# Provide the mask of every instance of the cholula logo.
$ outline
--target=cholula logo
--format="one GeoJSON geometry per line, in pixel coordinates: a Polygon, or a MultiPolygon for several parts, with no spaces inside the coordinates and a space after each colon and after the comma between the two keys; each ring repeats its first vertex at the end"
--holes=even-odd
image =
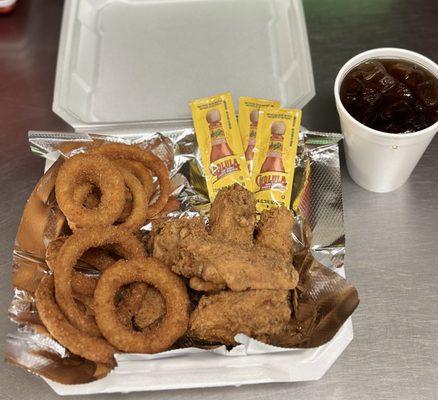
{"type": "Polygon", "coordinates": [[[210,167],[212,174],[216,177],[216,181],[217,181],[223,177],[228,174],[236,171],[240,171],[240,166],[236,158],[231,158],[227,159],[221,160],[213,164],[212,163],[210,167]]]}
{"type": "Polygon", "coordinates": [[[261,191],[273,189],[280,191],[285,191],[287,186],[287,181],[285,176],[279,175],[272,175],[269,174],[265,175],[259,175],[257,178],[256,182],[260,189],[258,190],[261,191]]]}
{"type": "Polygon", "coordinates": [[[211,132],[211,137],[214,138],[222,137],[224,134],[223,130],[221,129],[217,129],[211,132]]]}

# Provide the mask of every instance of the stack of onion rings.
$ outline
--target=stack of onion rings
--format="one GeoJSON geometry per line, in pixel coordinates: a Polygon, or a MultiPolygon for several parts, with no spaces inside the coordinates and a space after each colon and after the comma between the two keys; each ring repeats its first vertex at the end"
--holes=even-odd
{"type": "Polygon", "coordinates": [[[36,282],[35,299],[40,318],[49,334],[70,351],[99,365],[114,366],[114,352],[132,349],[136,351],[155,352],[167,349],[186,331],[188,324],[188,297],[186,287],[180,279],[157,261],[147,258],[144,246],[135,235],[148,218],[165,212],[166,208],[178,207],[173,198],[169,202],[170,186],[169,172],[163,161],[148,151],[138,147],[115,144],[104,144],[86,153],[75,155],[64,161],[58,172],[55,185],[56,200],[72,232],[66,236],[59,236],[46,245],[46,263],[52,273],[36,282]],[[107,314],[101,300],[106,294],[106,286],[114,273],[120,269],[126,275],[122,280],[127,283],[119,286],[111,294],[111,305],[115,309],[110,321],[115,321],[127,331],[128,343],[114,346],[107,339],[109,325],[104,322],[107,314]],[[157,201],[151,205],[147,204],[158,187],[160,191],[157,201]],[[133,264],[138,275],[132,274],[133,264]],[[97,292],[98,283],[103,279],[102,284],[97,292]],[[98,315],[103,311],[105,316],[98,315]]]}
{"type": "Polygon", "coordinates": [[[159,196],[155,203],[151,204],[148,211],[148,219],[159,213],[166,205],[170,195],[171,191],[169,174],[166,166],[163,161],[152,153],[138,147],[117,143],[107,143],[91,150],[89,154],[99,154],[114,160],[125,160],[138,162],[151,171],[158,178],[160,192],[159,196]]]}
{"type": "Polygon", "coordinates": [[[169,173],[165,164],[157,156],[146,150],[138,147],[115,143],[108,143],[92,149],[87,153],[76,155],[65,161],[59,170],[55,185],[57,202],[61,210],[65,215],[70,226],[74,230],[79,228],[111,225],[115,224],[120,225],[124,229],[135,231],[143,225],[147,218],[151,218],[163,211],[168,203],[170,194],[170,182],[169,173]],[[158,198],[153,204],[148,205],[149,200],[156,190],[151,172],[157,177],[160,191],[158,198]]]}
{"type": "Polygon", "coordinates": [[[123,257],[128,259],[144,255],[145,253],[144,249],[140,242],[129,232],[113,226],[102,228],[77,230],[74,234],[67,238],[65,242],[60,249],[56,258],[54,271],[55,275],[55,293],[57,302],[69,321],[77,328],[93,336],[101,336],[100,332],[93,318],[83,314],[77,305],[74,300],[71,282],[75,265],[85,251],[94,247],[100,247],[106,245],[117,245],[118,253],[123,257]]]}

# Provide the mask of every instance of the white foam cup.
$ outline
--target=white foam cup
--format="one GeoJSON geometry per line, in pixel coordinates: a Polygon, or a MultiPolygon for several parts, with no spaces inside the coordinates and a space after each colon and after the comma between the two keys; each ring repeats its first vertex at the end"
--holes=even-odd
{"type": "Polygon", "coordinates": [[[337,76],[334,87],[334,93],[342,131],[344,136],[344,144],[347,166],[350,175],[357,184],[370,191],[377,192],[390,192],[402,186],[408,179],[423,154],[438,130],[438,121],[427,128],[413,133],[399,134],[385,133],[368,127],[358,121],[349,114],[343,105],[340,98],[340,87],[343,80],[349,71],[364,61],[377,58],[386,59],[399,59],[413,62],[425,68],[438,78],[438,65],[431,60],[415,52],[396,48],[378,48],[361,53],[351,59],[342,67],[337,76]]]}

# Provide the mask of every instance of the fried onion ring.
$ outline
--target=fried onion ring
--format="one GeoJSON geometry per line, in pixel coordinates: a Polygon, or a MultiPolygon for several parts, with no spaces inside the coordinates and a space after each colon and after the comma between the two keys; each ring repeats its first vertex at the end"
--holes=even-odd
{"type": "Polygon", "coordinates": [[[96,287],[98,279],[98,276],[91,276],[77,271],[73,271],[71,282],[71,287],[73,292],[86,296],[92,296],[96,287]]]}
{"type": "Polygon", "coordinates": [[[85,183],[81,185],[78,185],[75,189],[73,198],[76,203],[82,204],[85,208],[90,209],[95,209],[99,206],[100,200],[98,193],[96,193],[95,187],[89,183],[85,183]]]}
{"type": "Polygon", "coordinates": [[[125,170],[121,169],[121,171],[125,184],[128,188],[132,196],[132,206],[129,215],[118,226],[123,229],[130,230],[137,230],[143,225],[146,220],[148,212],[148,199],[147,194],[143,187],[141,183],[134,175],[129,172],[125,170]]]}
{"type": "Polygon", "coordinates": [[[94,311],[93,296],[87,295],[83,295],[79,293],[74,293],[73,296],[78,304],[79,301],[80,306],[83,306],[83,312],[89,315],[93,315],[94,317],[94,311]]]}
{"type": "Polygon", "coordinates": [[[166,311],[166,304],[162,296],[158,290],[154,287],[148,286],[145,294],[143,297],[140,307],[134,316],[134,325],[142,330],[156,323],[165,315],[166,311]]]}
{"type": "Polygon", "coordinates": [[[127,289],[125,294],[122,299],[117,306],[117,314],[120,321],[123,325],[127,327],[132,328],[132,319],[139,310],[142,304],[143,297],[146,293],[147,289],[147,285],[140,282],[133,282],[127,289]]]}
{"type": "Polygon", "coordinates": [[[92,267],[100,271],[102,271],[107,268],[111,265],[116,262],[116,258],[115,258],[103,249],[95,248],[91,248],[82,255],[80,260],[92,267]]]}
{"type": "Polygon", "coordinates": [[[53,276],[47,276],[41,280],[35,296],[37,310],[42,321],[49,332],[59,343],[67,348],[72,353],[92,361],[114,366],[115,362],[113,357],[115,350],[105,339],[92,337],[72,326],[65,317],[56,303],[54,296],[54,285],[53,276]]]}
{"type": "MultiPolygon", "coordinates": [[[[125,169],[119,168],[120,172],[123,176],[124,182],[127,188],[127,194],[124,208],[117,221],[121,222],[117,225],[123,229],[134,231],[141,227],[147,219],[148,199],[148,193],[152,190],[149,188],[147,192],[140,181],[136,176],[125,169]]],[[[90,185],[85,184],[78,188],[75,193],[75,197],[80,204],[85,204],[87,199],[90,197],[90,192],[92,188],[90,185]]],[[[142,168],[144,167],[140,164],[142,168]]]]}
{"type": "MultiPolygon", "coordinates": [[[[72,291],[81,295],[88,296],[92,296],[94,292],[97,282],[98,277],[90,276],[75,270],[73,270],[72,274],[71,283],[72,291]]],[[[50,270],[54,271],[56,259],[60,250],[62,246],[66,241],[67,237],[61,237],[57,239],[52,241],[51,241],[47,247],[46,252],[46,263],[50,270]]],[[[83,254],[87,255],[88,251],[83,254]]],[[[82,254],[81,259],[85,256],[82,254]]],[[[116,262],[114,259],[112,263],[116,262]]]]}
{"type": "MultiPolygon", "coordinates": [[[[96,191],[94,186],[88,183],[78,186],[75,190],[74,196],[74,200],[86,207],[88,209],[93,209],[97,208],[100,202],[100,197],[96,191]]],[[[121,214],[118,218],[116,222],[120,222],[125,220],[131,213],[132,209],[132,196],[128,189],[125,187],[125,202],[123,210],[121,214]]]]}
{"type": "Polygon", "coordinates": [[[144,189],[147,193],[148,199],[152,196],[155,189],[152,176],[149,170],[142,163],[138,161],[134,161],[126,159],[115,159],[111,161],[119,168],[125,169],[136,177],[141,183],[144,189]]]}
{"type": "Polygon", "coordinates": [[[109,342],[122,351],[142,353],[156,353],[168,349],[186,332],[189,318],[189,300],[186,288],[182,280],[155,258],[139,258],[126,261],[119,261],[104,271],[97,285],[94,296],[94,307],[96,314],[96,321],[103,335],[109,342]],[[157,325],[142,332],[136,332],[124,326],[117,316],[116,307],[114,299],[119,291],[123,286],[135,282],[141,282],[155,287],[165,299],[166,307],[166,314],[157,325]]]}
{"type": "Polygon", "coordinates": [[[73,275],[74,266],[83,253],[90,248],[99,247],[106,245],[116,245],[118,254],[123,258],[129,259],[145,255],[145,251],[141,243],[129,232],[113,226],[109,226],[91,229],[79,229],[72,235],[68,237],[60,249],[54,265],[55,285],[55,294],[57,303],[69,321],[78,329],[93,336],[101,336],[100,332],[93,317],[83,314],[75,302],[72,291],[71,279],[73,275]]]}
{"type": "MultiPolygon", "coordinates": [[[[147,199],[151,198],[155,190],[153,181],[152,176],[149,170],[145,168],[143,164],[137,161],[133,161],[124,159],[115,159],[111,161],[120,169],[124,170],[132,174],[139,180],[143,187],[146,194],[147,199]]],[[[122,222],[126,220],[132,212],[133,204],[133,200],[131,192],[130,193],[128,190],[124,209],[117,222],[122,222]]]]}
{"type": "MultiPolygon", "coordinates": [[[[115,159],[111,161],[118,168],[126,171],[134,175],[141,183],[146,193],[147,198],[150,198],[154,194],[155,189],[152,176],[150,172],[141,162],[122,159],[115,159]]],[[[74,195],[75,200],[82,203],[86,208],[96,208],[99,203],[99,196],[95,192],[92,185],[87,183],[79,186],[76,188],[74,195]]],[[[125,205],[121,215],[119,216],[118,221],[123,221],[131,214],[132,206],[132,196],[130,192],[126,190],[125,201],[125,205]]]]}
{"type": "Polygon", "coordinates": [[[166,306],[164,300],[158,290],[141,282],[135,282],[128,287],[124,296],[117,306],[117,314],[120,321],[127,327],[132,328],[134,323],[135,328],[142,330],[154,323],[164,316],[166,311],[166,306]]]}
{"type": "Polygon", "coordinates": [[[151,152],[145,149],[135,146],[118,143],[107,143],[90,150],[90,154],[100,154],[112,159],[125,159],[140,162],[154,174],[158,179],[160,187],[160,194],[156,202],[150,205],[148,212],[148,219],[159,213],[165,207],[171,192],[169,172],[166,166],[162,160],[151,152]]]}
{"type": "Polygon", "coordinates": [[[78,154],[65,161],[59,170],[55,186],[56,199],[61,210],[65,215],[71,228],[75,229],[83,227],[92,227],[110,225],[114,223],[122,212],[125,202],[125,188],[123,178],[118,169],[105,157],[95,154],[78,154]],[[74,194],[77,186],[85,183],[89,183],[99,188],[101,196],[98,206],[93,209],[89,209],[83,206],[83,202],[78,201],[74,194]]]}

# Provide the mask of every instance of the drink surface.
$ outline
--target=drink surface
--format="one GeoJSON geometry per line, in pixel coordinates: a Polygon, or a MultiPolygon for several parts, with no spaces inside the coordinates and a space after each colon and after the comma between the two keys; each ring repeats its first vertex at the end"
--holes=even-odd
{"type": "Polygon", "coordinates": [[[433,76],[429,71],[419,65],[405,60],[391,59],[370,59],[353,68],[345,77],[340,87],[340,98],[347,111],[357,120],[367,126],[376,130],[389,133],[412,133],[426,128],[438,121],[438,78],[433,76]]]}

